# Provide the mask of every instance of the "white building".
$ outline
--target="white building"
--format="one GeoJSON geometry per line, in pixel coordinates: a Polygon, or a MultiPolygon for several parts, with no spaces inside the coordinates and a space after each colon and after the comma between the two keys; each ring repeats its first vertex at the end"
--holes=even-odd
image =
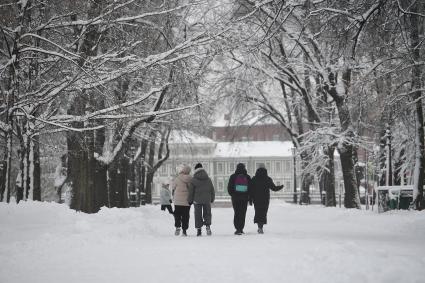
{"type": "MultiPolygon", "coordinates": [[[[176,174],[176,166],[183,163],[189,165],[193,169],[196,163],[201,163],[214,183],[217,198],[228,198],[227,187],[229,176],[233,174],[238,163],[245,163],[249,175],[253,176],[260,163],[264,163],[269,175],[274,181],[276,185],[284,184],[284,190],[277,192],[272,192],[272,197],[280,197],[291,200],[293,196],[294,186],[293,178],[294,174],[294,162],[291,149],[293,144],[289,141],[257,141],[235,142],[217,142],[206,137],[187,132],[182,132],[178,134],[175,131],[170,138],[169,144],[170,148],[170,157],[157,172],[154,178],[154,182],[152,195],[155,201],[159,196],[160,183],[166,180],[171,180],[176,174]]],[[[300,185],[299,162],[296,162],[297,166],[297,184],[300,185]]]]}

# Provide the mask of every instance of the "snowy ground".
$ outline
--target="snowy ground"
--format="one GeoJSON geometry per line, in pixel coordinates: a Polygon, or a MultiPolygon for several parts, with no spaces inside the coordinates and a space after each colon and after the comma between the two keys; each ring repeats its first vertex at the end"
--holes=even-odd
{"type": "Polygon", "coordinates": [[[275,201],[270,205],[269,224],[265,226],[265,235],[258,235],[253,222],[253,207],[248,208],[246,235],[234,236],[232,208],[213,208],[213,236],[195,237],[192,212],[188,238],[174,236],[173,218],[156,206],[126,209],[102,209],[98,214],[90,215],[75,212],[60,204],[27,202],[19,205],[0,203],[0,283],[94,282],[173,282],[339,282],[386,282],[424,282],[425,266],[425,213],[401,211],[378,214],[374,212],[312,206],[296,206],[275,201]]]}

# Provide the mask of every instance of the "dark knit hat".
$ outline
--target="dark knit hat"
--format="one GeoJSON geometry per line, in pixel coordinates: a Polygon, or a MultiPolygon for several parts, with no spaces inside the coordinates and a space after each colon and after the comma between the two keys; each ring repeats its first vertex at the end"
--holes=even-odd
{"type": "Polygon", "coordinates": [[[203,167],[201,163],[197,163],[194,168],[195,168],[195,170],[199,168],[202,168],[203,167]]]}

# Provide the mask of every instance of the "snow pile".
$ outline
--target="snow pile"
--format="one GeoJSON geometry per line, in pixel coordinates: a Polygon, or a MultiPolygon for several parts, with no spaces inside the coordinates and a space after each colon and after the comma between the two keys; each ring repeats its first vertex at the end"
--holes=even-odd
{"type": "Polygon", "coordinates": [[[97,214],[89,215],[72,211],[62,204],[27,202],[18,205],[0,203],[0,282],[62,282],[280,282],[398,282],[422,282],[425,263],[425,247],[423,237],[425,233],[425,213],[401,211],[378,214],[374,212],[312,206],[296,206],[273,200],[269,212],[269,224],[265,226],[265,235],[258,235],[253,222],[253,208],[249,206],[247,215],[246,234],[242,236],[233,235],[233,210],[229,208],[213,208],[213,236],[195,237],[192,208],[188,237],[174,236],[173,217],[167,213],[160,211],[159,206],[148,206],[126,209],[103,209],[97,214]]]}

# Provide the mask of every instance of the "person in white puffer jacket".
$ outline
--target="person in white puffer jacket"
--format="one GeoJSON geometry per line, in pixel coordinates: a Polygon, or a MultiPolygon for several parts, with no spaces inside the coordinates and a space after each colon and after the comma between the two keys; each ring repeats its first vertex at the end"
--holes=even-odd
{"type": "Polygon", "coordinates": [[[188,228],[189,224],[190,206],[188,202],[188,193],[189,195],[188,187],[190,182],[192,178],[190,174],[191,169],[188,165],[182,164],[177,166],[176,170],[178,174],[172,183],[172,191],[174,203],[175,231],[176,236],[180,235],[181,228],[183,231],[182,236],[187,236],[186,232],[188,228]]]}

